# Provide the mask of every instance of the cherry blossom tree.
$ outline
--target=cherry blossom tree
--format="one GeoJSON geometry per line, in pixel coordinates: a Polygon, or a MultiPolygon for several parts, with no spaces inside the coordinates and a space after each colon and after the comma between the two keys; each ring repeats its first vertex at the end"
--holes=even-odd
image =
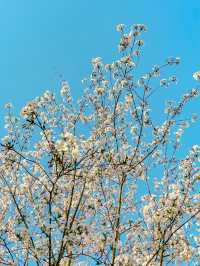
{"type": "MultiPolygon", "coordinates": [[[[76,102],[72,98],[68,81],[61,81],[61,97],[49,91],[26,104],[18,118],[14,115],[11,104],[6,105],[7,110],[6,123],[7,135],[1,140],[0,161],[0,265],[106,265],[115,266],[199,265],[200,257],[200,198],[199,145],[194,145],[183,158],[181,150],[181,138],[186,128],[197,119],[195,114],[184,119],[183,111],[186,104],[199,94],[198,89],[194,88],[184,94],[176,101],[166,101],[163,109],[157,105],[156,94],[167,93],[168,88],[176,86],[177,78],[174,74],[163,78],[163,74],[167,68],[172,68],[180,63],[180,58],[168,58],[163,64],[155,66],[144,74],[138,74],[143,45],[142,35],[147,30],[144,24],[133,25],[130,29],[121,23],[117,26],[120,36],[119,47],[119,59],[109,64],[104,64],[101,58],[92,59],[92,72],[90,77],[83,80],[84,88],[83,96],[76,102]],[[155,104],[158,108],[155,114],[155,104]]],[[[197,71],[193,77],[199,81],[200,75],[197,71]]]]}

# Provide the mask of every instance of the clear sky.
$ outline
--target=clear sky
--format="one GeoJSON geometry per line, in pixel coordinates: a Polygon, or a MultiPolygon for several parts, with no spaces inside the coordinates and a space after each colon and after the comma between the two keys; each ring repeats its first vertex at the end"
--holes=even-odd
{"type": "MultiPolygon", "coordinates": [[[[0,0],[0,90],[1,94],[0,101],[0,112],[1,118],[3,113],[2,108],[5,103],[9,101],[13,102],[18,111],[26,102],[39,95],[46,89],[58,90],[61,77],[69,81],[74,94],[81,95],[81,79],[88,75],[90,70],[90,59],[100,55],[108,64],[118,52],[116,48],[118,38],[118,34],[115,30],[115,25],[119,23],[130,25],[137,23],[143,23],[147,25],[149,30],[145,37],[145,49],[143,62],[144,66],[150,66],[161,63],[169,56],[173,55],[182,57],[182,63],[177,72],[181,81],[176,91],[170,92],[170,95],[174,94],[179,95],[196,84],[191,77],[193,72],[200,69],[200,0],[194,0],[101,0],[0,0]]],[[[199,126],[197,125],[192,129],[193,135],[189,142],[198,141],[199,126]]],[[[198,100],[187,110],[200,113],[199,102],[198,100]]]]}

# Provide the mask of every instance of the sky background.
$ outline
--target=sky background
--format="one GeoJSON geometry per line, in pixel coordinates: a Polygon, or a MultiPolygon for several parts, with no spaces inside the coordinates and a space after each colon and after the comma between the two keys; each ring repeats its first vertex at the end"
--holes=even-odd
{"type": "MultiPolygon", "coordinates": [[[[200,0],[194,0],[141,0],[137,1],[133,0],[55,0],[0,0],[0,90],[1,94],[0,101],[1,128],[3,128],[3,107],[5,103],[10,101],[14,104],[16,112],[28,101],[40,95],[47,89],[55,91],[59,91],[60,82],[62,78],[68,80],[72,88],[73,94],[77,96],[81,95],[82,90],[81,81],[84,77],[89,75],[91,68],[90,64],[91,58],[99,56],[107,63],[111,62],[118,54],[117,48],[118,34],[115,30],[116,24],[123,23],[130,25],[137,23],[145,23],[148,27],[148,33],[144,35],[145,41],[144,54],[142,62],[142,71],[149,70],[150,66],[163,63],[166,58],[172,55],[181,57],[183,63],[174,71],[179,75],[180,83],[175,90],[169,91],[168,98],[181,95],[186,90],[197,85],[192,78],[192,72],[200,69],[200,0]]],[[[198,136],[200,131],[200,126],[198,122],[186,135],[188,145],[199,142],[198,136]]],[[[196,112],[200,114],[199,99],[187,108],[187,113],[196,112]]],[[[161,111],[157,104],[157,114],[161,111]]],[[[160,100],[159,95],[155,102],[160,100]]]]}

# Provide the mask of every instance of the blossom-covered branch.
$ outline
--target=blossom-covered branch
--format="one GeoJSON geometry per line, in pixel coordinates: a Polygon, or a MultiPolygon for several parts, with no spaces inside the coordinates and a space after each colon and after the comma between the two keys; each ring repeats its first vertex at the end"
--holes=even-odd
{"type": "MultiPolygon", "coordinates": [[[[118,47],[119,59],[105,65],[100,57],[92,59],[92,71],[90,77],[83,80],[84,93],[77,103],[73,100],[68,82],[62,80],[60,96],[48,91],[30,102],[23,108],[19,117],[13,116],[11,103],[6,105],[7,110],[6,123],[7,135],[1,140],[0,163],[0,261],[1,265],[80,265],[115,265],[131,266],[164,265],[186,262],[191,265],[198,265],[200,258],[200,242],[199,233],[200,211],[199,180],[200,182],[199,159],[200,146],[194,145],[185,157],[180,157],[181,139],[185,129],[196,120],[196,114],[183,118],[183,111],[186,104],[199,95],[199,90],[193,87],[176,101],[167,101],[162,113],[161,103],[157,104],[156,94],[166,94],[168,88],[177,86],[178,78],[173,74],[163,77],[166,68],[176,67],[180,62],[180,57],[170,57],[160,65],[155,65],[148,72],[138,75],[144,41],[142,35],[148,30],[144,24],[137,24],[130,27],[121,24],[116,27],[120,34],[120,39],[118,47]]],[[[199,71],[192,76],[199,81],[199,71]]]]}

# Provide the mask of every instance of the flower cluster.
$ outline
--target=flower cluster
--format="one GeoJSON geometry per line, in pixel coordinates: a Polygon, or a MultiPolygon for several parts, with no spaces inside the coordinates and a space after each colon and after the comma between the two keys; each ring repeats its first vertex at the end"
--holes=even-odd
{"type": "MultiPolygon", "coordinates": [[[[22,109],[20,118],[12,114],[11,104],[6,105],[8,113],[5,120],[8,133],[1,139],[0,148],[0,264],[5,265],[72,265],[149,266],[178,264],[199,265],[200,257],[199,243],[200,207],[199,185],[200,179],[200,145],[193,145],[185,156],[180,152],[182,137],[186,128],[198,118],[195,113],[185,120],[182,114],[184,109],[191,100],[199,95],[198,89],[192,89],[184,94],[179,101],[168,101],[163,115],[158,116],[157,98],[152,100],[157,90],[165,95],[169,92],[161,87],[172,87],[178,80],[175,75],[163,76],[164,68],[178,65],[181,60],[177,57],[170,57],[163,64],[155,65],[148,71],[139,75],[139,64],[144,42],[141,36],[148,29],[142,24],[135,24],[129,29],[123,24],[119,24],[116,29],[120,34],[119,47],[119,58],[106,65],[100,57],[92,59],[92,74],[82,82],[86,88],[83,95],[77,102],[73,102],[68,81],[62,81],[59,96],[49,91],[30,102],[22,109]]],[[[199,81],[200,74],[196,71],[194,78],[199,81]]]]}

